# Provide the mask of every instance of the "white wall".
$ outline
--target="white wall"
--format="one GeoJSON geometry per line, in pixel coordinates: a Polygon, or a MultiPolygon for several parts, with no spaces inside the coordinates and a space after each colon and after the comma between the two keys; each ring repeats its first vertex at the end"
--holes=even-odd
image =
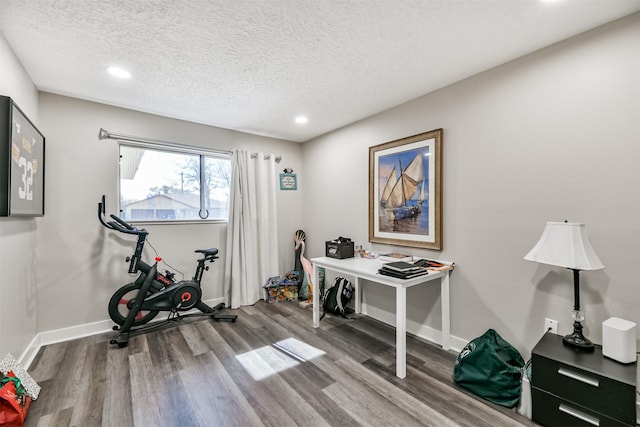
{"type": "MultiPolygon", "coordinates": [[[[45,217],[41,219],[37,252],[39,261],[37,273],[38,333],[107,320],[107,303],[111,295],[119,286],[131,281],[124,258],[132,254],[136,239],[109,231],[98,224],[97,205],[102,194],[107,195],[107,210],[115,214],[117,205],[118,151],[116,140],[98,140],[98,132],[101,127],[110,132],[190,145],[228,150],[238,148],[280,155],[282,160],[278,167],[290,167],[299,172],[301,163],[301,148],[299,144],[170,119],[48,93],[40,93],[41,131],[47,136],[45,217]]],[[[221,298],[226,239],[226,225],[203,225],[155,225],[145,226],[150,232],[149,239],[160,255],[171,265],[184,273],[188,280],[194,274],[196,257],[192,250],[200,248],[219,247],[222,256],[203,277],[203,298],[207,300],[221,298]]],[[[273,249],[279,251],[283,273],[293,268],[293,234],[301,222],[301,195],[301,191],[279,191],[280,245],[273,249]]],[[[145,249],[149,257],[154,255],[145,249]]]]}
{"type": "MultiPolygon", "coordinates": [[[[21,357],[24,350],[35,337],[36,329],[35,269],[38,261],[34,256],[38,239],[37,232],[41,220],[36,218],[14,218],[0,217],[0,270],[2,274],[0,281],[0,300],[3,304],[0,308],[0,358],[9,352],[16,358],[21,357]]],[[[1,34],[0,35],[0,94],[12,98],[37,127],[39,126],[38,119],[37,90],[1,34]]]]}
{"type": "MultiPolygon", "coordinates": [[[[540,237],[546,221],[585,222],[594,247],[607,269],[581,273],[582,305],[586,312],[585,333],[596,342],[601,342],[601,322],[614,315],[640,323],[638,306],[640,302],[640,170],[638,163],[640,152],[640,13],[626,18],[506,64],[306,143],[303,148],[305,226],[312,256],[324,255],[324,241],[342,235],[364,244],[368,239],[368,147],[437,128],[444,127],[444,248],[442,252],[376,245],[372,248],[381,253],[395,248],[412,254],[454,261],[458,264],[451,281],[452,334],[467,341],[493,327],[526,356],[543,333],[545,316],[560,321],[559,333],[570,333],[573,290],[571,272],[527,262],[522,258],[540,237]]],[[[409,328],[441,330],[438,287],[409,289],[409,328]]],[[[368,312],[392,324],[395,309],[393,291],[371,283],[364,287],[368,312]]]]}

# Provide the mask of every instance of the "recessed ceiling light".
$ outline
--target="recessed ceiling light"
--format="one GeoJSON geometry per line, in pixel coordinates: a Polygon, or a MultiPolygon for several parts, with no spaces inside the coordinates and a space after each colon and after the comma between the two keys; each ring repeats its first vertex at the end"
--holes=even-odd
{"type": "Polygon", "coordinates": [[[299,116],[295,118],[295,122],[299,124],[306,124],[308,122],[308,118],[304,116],[299,116]]]}
{"type": "Polygon", "coordinates": [[[123,69],[118,67],[112,66],[107,69],[108,72],[112,75],[119,78],[127,79],[131,77],[131,74],[127,71],[123,69]]]}

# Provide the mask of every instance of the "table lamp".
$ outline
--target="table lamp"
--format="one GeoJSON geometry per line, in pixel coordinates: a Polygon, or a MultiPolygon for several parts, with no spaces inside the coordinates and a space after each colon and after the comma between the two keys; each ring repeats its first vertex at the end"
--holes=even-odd
{"type": "Polygon", "coordinates": [[[604,268],[591,245],[586,231],[585,224],[577,223],[570,223],[566,222],[548,222],[539,241],[524,258],[526,260],[551,265],[564,267],[573,271],[574,289],[573,333],[563,337],[563,344],[585,352],[593,351],[595,345],[583,335],[581,322],[585,319],[580,307],[579,271],[584,270],[596,270],[604,268]]]}

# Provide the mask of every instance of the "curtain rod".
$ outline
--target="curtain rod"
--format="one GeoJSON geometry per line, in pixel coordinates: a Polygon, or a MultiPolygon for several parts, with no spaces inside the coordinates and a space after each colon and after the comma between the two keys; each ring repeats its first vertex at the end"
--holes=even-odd
{"type": "MultiPolygon", "coordinates": [[[[275,157],[275,163],[280,163],[281,159],[281,156],[279,156],[275,157]]],[[[267,160],[270,159],[270,155],[269,154],[265,154],[267,155],[264,155],[263,160],[267,160]]],[[[256,158],[258,157],[258,153],[252,153],[250,157],[252,158],[256,158]]]]}
{"type": "Polygon", "coordinates": [[[108,139],[112,139],[133,142],[156,144],[179,148],[184,148],[184,147],[193,149],[196,148],[204,150],[222,154],[230,155],[233,153],[230,151],[207,148],[187,146],[183,144],[145,138],[112,133],[109,132],[103,128],[100,128],[98,136],[100,140],[108,139]]]}

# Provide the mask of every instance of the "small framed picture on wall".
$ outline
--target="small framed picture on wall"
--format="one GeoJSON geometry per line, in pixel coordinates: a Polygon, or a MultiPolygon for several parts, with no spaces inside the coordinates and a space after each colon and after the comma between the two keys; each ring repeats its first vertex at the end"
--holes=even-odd
{"type": "Polygon", "coordinates": [[[293,173],[280,173],[280,190],[297,190],[297,175],[293,173]]]}

